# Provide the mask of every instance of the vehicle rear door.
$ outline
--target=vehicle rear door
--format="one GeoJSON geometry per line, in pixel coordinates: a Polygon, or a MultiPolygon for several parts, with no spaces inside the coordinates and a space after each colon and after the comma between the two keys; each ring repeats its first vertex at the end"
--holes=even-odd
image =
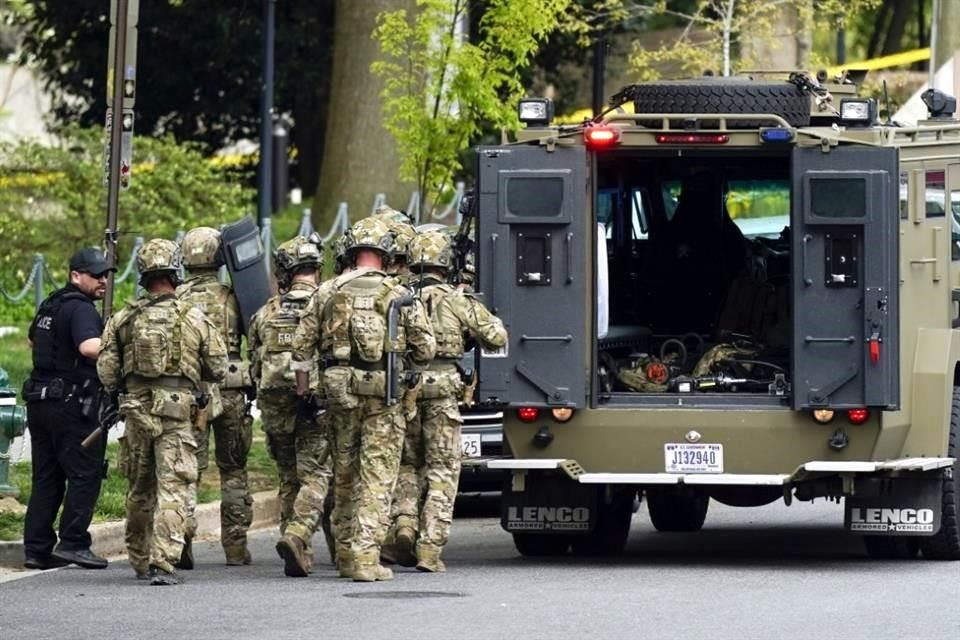
{"type": "Polygon", "coordinates": [[[792,249],[793,253],[793,353],[792,400],[794,409],[871,407],[899,409],[898,244],[898,151],[894,148],[843,145],[830,148],[816,147],[796,148],[793,153],[792,249]]]}
{"type": "Polygon", "coordinates": [[[586,206],[587,174],[585,149],[577,147],[519,145],[479,148],[477,160],[478,225],[476,241],[478,283],[486,304],[503,320],[509,332],[508,347],[495,353],[480,352],[478,401],[514,405],[583,407],[586,401],[586,277],[586,246],[591,236],[586,233],[586,206]]]}

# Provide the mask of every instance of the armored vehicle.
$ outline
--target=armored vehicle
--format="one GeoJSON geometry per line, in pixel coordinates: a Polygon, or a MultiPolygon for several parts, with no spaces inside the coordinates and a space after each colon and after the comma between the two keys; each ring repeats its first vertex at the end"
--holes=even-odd
{"type": "Polygon", "coordinates": [[[510,329],[507,348],[479,357],[481,404],[503,409],[506,446],[513,457],[488,463],[509,472],[501,519],[521,554],[532,555],[617,553],[624,547],[638,499],[645,501],[653,524],[659,531],[695,531],[702,527],[711,499],[736,507],[821,498],[844,502],[845,528],[862,536],[873,557],[960,559],[956,451],[960,417],[960,139],[952,98],[934,90],[924,95],[930,118],[911,128],[878,121],[876,102],[858,97],[851,79],[793,73],[786,79],[712,78],[633,85],[616,96],[613,104],[633,103],[634,114],[618,109],[579,125],[553,125],[547,100],[522,100],[519,113],[526,125],[514,143],[477,149],[477,250],[479,291],[510,329]]]}

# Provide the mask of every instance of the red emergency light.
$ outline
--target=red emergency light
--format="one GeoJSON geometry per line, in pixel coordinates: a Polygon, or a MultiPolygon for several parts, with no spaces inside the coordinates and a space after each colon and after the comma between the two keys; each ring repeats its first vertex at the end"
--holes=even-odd
{"type": "Polygon", "coordinates": [[[599,149],[608,148],[617,145],[621,139],[621,132],[619,128],[600,125],[596,126],[589,126],[584,131],[584,139],[588,148],[593,149],[599,149]]]}

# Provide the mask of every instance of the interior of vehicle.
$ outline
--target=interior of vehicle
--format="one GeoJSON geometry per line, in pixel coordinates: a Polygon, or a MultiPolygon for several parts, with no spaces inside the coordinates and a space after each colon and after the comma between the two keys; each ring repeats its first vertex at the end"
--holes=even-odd
{"type": "Polygon", "coordinates": [[[630,394],[729,393],[785,396],[789,395],[790,331],[790,155],[725,152],[721,155],[699,151],[658,155],[625,153],[598,157],[595,203],[599,224],[597,256],[605,253],[606,263],[598,271],[598,316],[597,357],[598,390],[604,395],[630,394]]]}

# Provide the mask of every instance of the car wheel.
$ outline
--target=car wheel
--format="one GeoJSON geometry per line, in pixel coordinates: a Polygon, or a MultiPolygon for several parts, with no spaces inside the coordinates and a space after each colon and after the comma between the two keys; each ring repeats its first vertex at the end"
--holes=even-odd
{"type": "Polygon", "coordinates": [[[635,493],[624,492],[615,499],[612,503],[601,510],[597,523],[593,531],[584,536],[572,537],[572,550],[574,555],[596,556],[607,555],[618,555],[622,553],[628,540],[634,508],[635,493]]]}
{"type": "MultiPolygon", "coordinates": [[[[960,464],[955,459],[951,476],[944,476],[942,483],[942,509],[941,528],[935,535],[921,538],[919,545],[924,557],[928,559],[943,560],[960,560],[960,523],[957,518],[960,514],[960,489],[957,485],[960,472],[960,464]]],[[[960,389],[954,387],[951,408],[951,418],[947,456],[957,457],[957,441],[960,430],[960,389]]]]}
{"type": "Polygon", "coordinates": [[[653,526],[660,532],[693,532],[698,531],[703,527],[709,504],[709,496],[699,491],[681,491],[657,488],[647,490],[646,494],[648,509],[653,526]]]}
{"type": "Polygon", "coordinates": [[[909,536],[870,536],[863,536],[864,545],[869,557],[877,559],[889,559],[906,560],[916,558],[920,547],[920,542],[917,537],[909,536]]]}

